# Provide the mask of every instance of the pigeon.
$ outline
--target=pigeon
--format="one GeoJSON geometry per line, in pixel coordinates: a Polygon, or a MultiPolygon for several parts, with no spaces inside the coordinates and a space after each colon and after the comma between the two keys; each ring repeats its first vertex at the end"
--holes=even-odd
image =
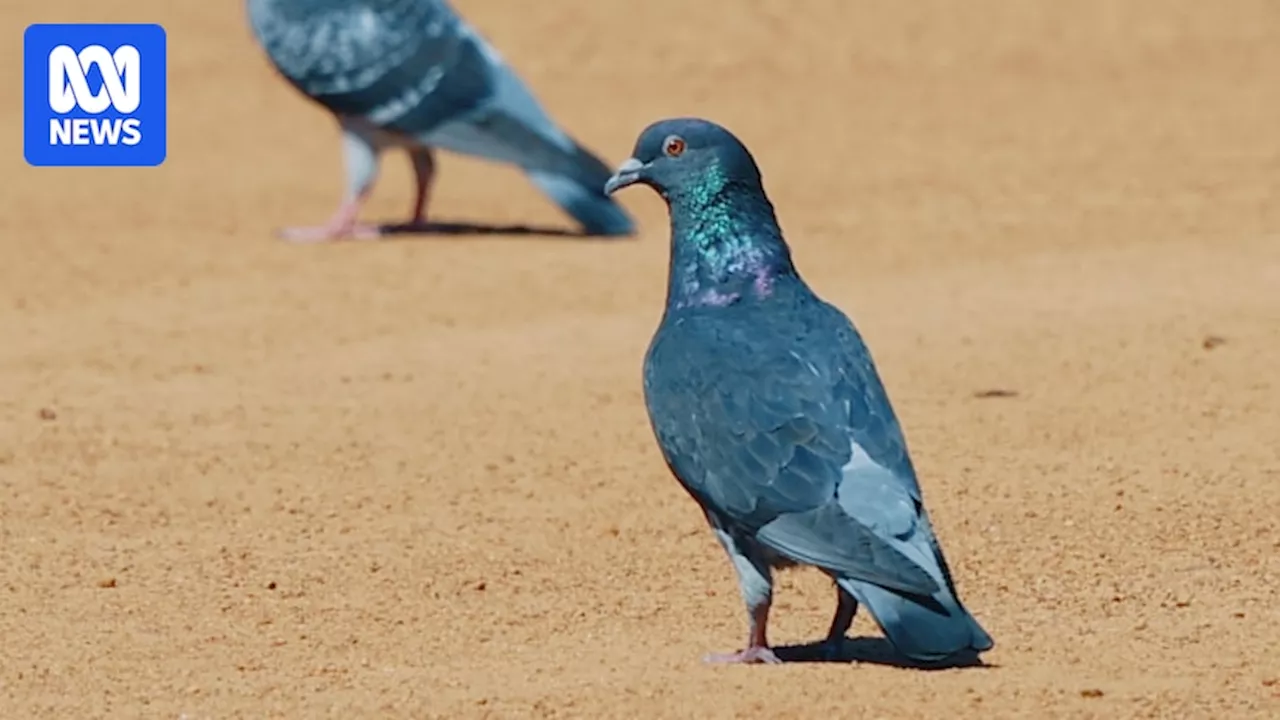
{"type": "Polygon", "coordinates": [[[520,167],[534,185],[576,220],[588,236],[622,236],[634,234],[633,219],[601,190],[611,173],[609,166],[560,128],[497,51],[444,0],[246,0],[251,31],[277,72],[299,91],[335,115],[341,132],[346,175],[346,196],[327,224],[317,227],[287,229],[282,234],[291,240],[312,242],[346,238],[376,238],[383,233],[378,227],[357,223],[357,214],[374,185],[383,149],[404,147],[410,157],[417,184],[410,227],[425,227],[427,201],[434,177],[436,148],[520,167]]]}
{"type": "Polygon", "coordinates": [[[818,297],[797,272],[753,156],[729,130],[703,119],[678,118],[659,121],[642,130],[631,156],[605,184],[607,194],[638,183],[653,188],[668,204],[671,228],[670,261],[665,310],[643,360],[644,397],[653,432],[670,471],[702,509],[713,532],[732,562],[749,619],[748,645],[739,652],[708,655],[708,662],[777,663],[767,633],[774,569],[812,565],[834,579],[838,605],[827,638],[818,645],[822,655],[839,657],[858,606],[866,606],[896,651],[916,664],[972,663],[995,643],[962,603],[927,512],[902,431],[865,343],[845,313],[818,297]]]}

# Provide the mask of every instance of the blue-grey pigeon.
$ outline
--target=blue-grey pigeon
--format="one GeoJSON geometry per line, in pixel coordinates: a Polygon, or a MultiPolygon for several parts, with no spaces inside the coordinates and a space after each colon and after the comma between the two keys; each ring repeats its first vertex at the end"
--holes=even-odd
{"type": "Polygon", "coordinates": [[[866,346],[847,316],[815,295],[796,270],[753,156],[733,134],[716,124],[696,118],[655,122],[642,132],[632,153],[604,187],[609,195],[630,184],[648,184],[668,203],[671,226],[670,265],[665,312],[644,359],[644,393],[652,428],[670,470],[698,504],[733,563],[751,623],[746,649],[707,660],[724,662],[778,662],[766,639],[774,568],[800,564],[821,568],[837,585],[838,606],[823,651],[838,653],[860,602],[867,607],[898,652],[919,663],[971,662],[994,641],[962,604],[927,513],[903,434],[866,346]]]}
{"type": "Polygon", "coordinates": [[[324,226],[286,230],[285,236],[298,241],[378,237],[380,229],[357,223],[356,217],[376,178],[382,149],[404,147],[410,154],[417,184],[411,225],[424,225],[427,200],[434,173],[434,148],[519,166],[537,187],[577,221],[587,235],[616,236],[633,234],[634,224],[628,214],[601,190],[612,171],[594,154],[580,145],[552,120],[520,78],[446,0],[246,0],[252,32],[279,73],[298,90],[334,114],[341,129],[346,175],[346,194],[338,210],[324,226]]]}

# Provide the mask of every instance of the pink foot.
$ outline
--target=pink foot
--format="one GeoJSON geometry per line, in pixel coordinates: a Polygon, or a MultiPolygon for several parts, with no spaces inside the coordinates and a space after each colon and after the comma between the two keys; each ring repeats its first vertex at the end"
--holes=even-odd
{"type": "Polygon", "coordinates": [[[710,664],[778,664],[782,662],[770,648],[757,645],[735,653],[717,653],[706,656],[703,661],[710,664]]]}
{"type": "Polygon", "coordinates": [[[279,234],[285,240],[297,243],[317,243],[341,240],[371,240],[380,238],[383,234],[377,226],[365,224],[354,224],[346,225],[328,224],[323,226],[305,227],[294,227],[281,230],[279,234]]]}

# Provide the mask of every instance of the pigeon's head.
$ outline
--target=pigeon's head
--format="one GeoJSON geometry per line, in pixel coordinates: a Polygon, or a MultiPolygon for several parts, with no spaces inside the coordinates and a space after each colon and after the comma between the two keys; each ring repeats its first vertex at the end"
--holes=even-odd
{"type": "Polygon", "coordinates": [[[666,199],[693,189],[716,190],[730,182],[758,189],[761,181],[758,167],[746,147],[728,130],[710,121],[694,118],[678,118],[658,121],[644,129],[637,140],[631,157],[623,162],[603,188],[608,196],[629,185],[642,184],[650,186],[666,199]]]}

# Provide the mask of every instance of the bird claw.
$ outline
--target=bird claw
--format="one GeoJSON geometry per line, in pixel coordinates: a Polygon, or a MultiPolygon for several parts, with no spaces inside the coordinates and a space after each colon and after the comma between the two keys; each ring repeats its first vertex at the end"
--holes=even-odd
{"type": "Polygon", "coordinates": [[[781,664],[782,662],[769,647],[751,647],[735,653],[715,653],[707,655],[703,661],[709,664],[781,664]]]}
{"type": "Polygon", "coordinates": [[[372,240],[382,237],[382,233],[379,227],[365,224],[337,225],[330,224],[321,226],[285,228],[278,233],[281,238],[290,242],[299,243],[318,243],[342,240],[372,240]]]}

